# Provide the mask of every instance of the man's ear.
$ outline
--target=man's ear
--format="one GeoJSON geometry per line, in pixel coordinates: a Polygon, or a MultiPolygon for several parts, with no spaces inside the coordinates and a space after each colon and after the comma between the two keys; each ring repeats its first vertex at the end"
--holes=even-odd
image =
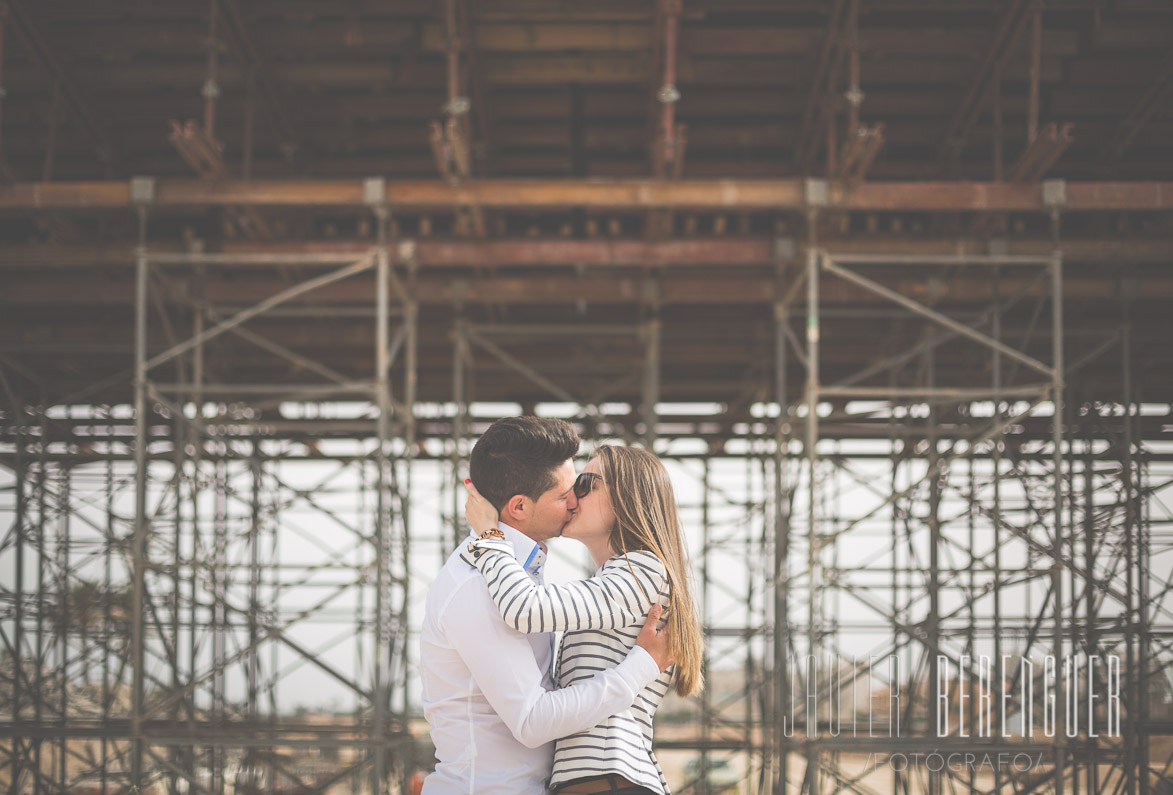
{"type": "Polygon", "coordinates": [[[502,519],[509,525],[520,528],[529,516],[529,500],[525,495],[517,494],[509,498],[505,504],[501,512],[502,519]]]}

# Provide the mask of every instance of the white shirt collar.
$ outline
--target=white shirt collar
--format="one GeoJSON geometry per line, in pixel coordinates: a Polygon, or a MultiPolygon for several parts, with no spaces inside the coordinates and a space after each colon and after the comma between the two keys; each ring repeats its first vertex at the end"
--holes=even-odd
{"type": "Polygon", "coordinates": [[[505,534],[507,540],[512,545],[516,559],[531,576],[536,577],[539,573],[548,553],[546,545],[534,540],[515,528],[499,520],[498,526],[505,534]]]}

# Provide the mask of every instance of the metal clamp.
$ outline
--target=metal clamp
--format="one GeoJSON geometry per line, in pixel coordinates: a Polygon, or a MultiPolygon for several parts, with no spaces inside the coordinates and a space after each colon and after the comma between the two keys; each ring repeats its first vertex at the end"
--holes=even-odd
{"type": "Polygon", "coordinates": [[[465,96],[456,96],[443,105],[443,113],[452,116],[461,116],[467,114],[471,108],[471,104],[469,98],[465,96]]]}
{"type": "Polygon", "coordinates": [[[681,98],[681,94],[675,85],[668,84],[660,87],[657,93],[657,98],[659,102],[666,104],[670,104],[678,102],[681,98]]]}
{"type": "Polygon", "coordinates": [[[809,178],[805,180],[804,189],[804,194],[805,202],[808,207],[824,207],[830,204],[829,182],[825,179],[809,178]]]}
{"type": "Polygon", "coordinates": [[[131,178],[130,185],[130,198],[132,203],[138,205],[149,205],[153,203],[155,198],[155,177],[137,176],[131,178]]]}
{"type": "Polygon", "coordinates": [[[370,177],[363,180],[363,200],[365,204],[372,206],[380,206],[386,204],[386,180],[382,177],[370,177]]]}
{"type": "Polygon", "coordinates": [[[1052,209],[1064,207],[1066,203],[1066,181],[1061,179],[1054,179],[1042,181],[1042,199],[1044,206],[1052,209]]]}

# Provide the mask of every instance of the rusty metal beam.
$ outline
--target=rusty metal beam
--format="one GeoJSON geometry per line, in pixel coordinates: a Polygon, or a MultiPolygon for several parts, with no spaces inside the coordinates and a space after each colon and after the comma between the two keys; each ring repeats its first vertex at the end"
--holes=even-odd
{"type": "MultiPolygon", "coordinates": [[[[676,123],[675,104],[681,98],[677,86],[677,54],[680,20],[682,12],[682,0],[659,0],[657,6],[654,56],[655,60],[652,71],[653,99],[649,120],[653,133],[650,150],[652,162],[652,175],[658,179],[678,180],[682,176],[686,139],[685,125],[676,123]]],[[[646,218],[646,238],[660,239],[672,237],[675,217],[668,211],[652,211],[646,218]]]]}
{"type": "MultiPolygon", "coordinates": [[[[502,180],[472,180],[455,187],[432,180],[395,181],[386,184],[386,202],[395,209],[449,208],[457,204],[554,211],[569,207],[624,209],[671,208],[797,211],[807,209],[805,179],[733,179],[662,181],[644,179],[502,180]]],[[[954,212],[1046,211],[1040,183],[935,182],[868,182],[857,185],[829,182],[826,207],[843,210],[954,212]]],[[[212,181],[161,179],[156,182],[154,206],[159,208],[243,205],[364,207],[363,180],[212,181]]],[[[17,183],[0,187],[0,210],[131,208],[130,182],[100,181],[96,182],[17,183]]],[[[1146,182],[1066,182],[1067,211],[1173,210],[1173,182],[1146,182]]]]}
{"type": "Polygon", "coordinates": [[[681,98],[677,87],[677,55],[680,19],[682,12],[682,0],[659,0],[657,16],[659,59],[654,69],[655,97],[651,117],[656,132],[652,149],[653,159],[653,175],[659,178],[679,179],[682,172],[684,142],[683,138],[684,128],[675,121],[675,104],[681,98]]]}
{"type": "MultiPolygon", "coordinates": [[[[572,267],[577,266],[658,267],[710,265],[725,268],[771,265],[774,253],[775,238],[763,237],[695,238],[660,241],[637,239],[572,239],[424,240],[400,241],[410,246],[390,248],[391,263],[402,266],[414,262],[424,267],[478,267],[491,266],[572,267]]],[[[369,250],[369,241],[328,241],[226,243],[219,252],[192,258],[179,243],[151,242],[151,261],[169,268],[182,264],[250,267],[343,264],[369,250]]],[[[0,245],[0,270],[43,270],[128,269],[133,263],[134,246],[128,243],[120,245],[0,245]]],[[[983,256],[989,253],[989,239],[978,237],[935,239],[868,237],[829,240],[823,247],[835,255],[871,254],[896,257],[944,257],[983,256]]],[[[1075,264],[1173,264],[1173,240],[1133,238],[1123,239],[1064,239],[1064,261],[1075,264]]],[[[1005,252],[1007,256],[1046,256],[1054,246],[1048,237],[1008,240],[1005,252]]]]}
{"type": "MultiPolygon", "coordinates": [[[[446,0],[441,9],[447,41],[446,57],[447,69],[447,100],[443,107],[447,120],[443,123],[436,121],[431,122],[429,138],[439,173],[449,185],[458,186],[473,175],[475,163],[471,101],[467,92],[473,84],[471,45],[469,38],[468,10],[466,4],[457,0],[446,0]]],[[[486,233],[484,213],[476,204],[455,206],[456,227],[462,235],[474,234],[483,238],[486,233]]]]}

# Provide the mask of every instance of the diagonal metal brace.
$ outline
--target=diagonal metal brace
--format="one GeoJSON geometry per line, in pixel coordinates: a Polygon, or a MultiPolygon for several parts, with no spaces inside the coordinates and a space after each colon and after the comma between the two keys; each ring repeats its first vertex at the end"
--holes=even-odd
{"type": "Polygon", "coordinates": [[[376,254],[372,251],[353,264],[307,281],[289,288],[250,308],[243,310],[230,318],[203,332],[159,354],[147,362],[144,368],[148,371],[212,339],[285,302],[318,288],[369,269],[374,265],[376,254]]]}
{"type": "Polygon", "coordinates": [[[510,367],[516,370],[537,385],[548,390],[554,395],[567,402],[582,404],[578,399],[496,345],[488,340],[478,337],[470,337],[470,341],[488,352],[510,367]]]}
{"type": "Polygon", "coordinates": [[[960,335],[964,336],[1001,353],[1051,378],[1055,376],[1056,370],[1041,361],[950,318],[850,270],[838,266],[828,257],[823,257],[823,268],[861,287],[902,306],[913,312],[940,324],[960,335]]]}

